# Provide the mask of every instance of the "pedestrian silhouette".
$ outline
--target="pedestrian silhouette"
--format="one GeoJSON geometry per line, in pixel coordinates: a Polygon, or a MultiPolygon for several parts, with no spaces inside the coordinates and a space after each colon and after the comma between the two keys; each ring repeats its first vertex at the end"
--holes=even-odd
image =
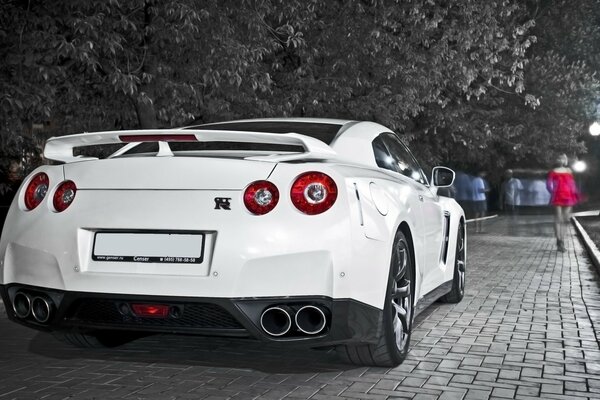
{"type": "Polygon", "coordinates": [[[568,159],[564,153],[557,157],[556,163],[556,167],[548,173],[546,184],[547,188],[551,195],[550,203],[554,208],[554,227],[558,251],[563,252],[565,251],[564,239],[565,233],[568,228],[568,224],[572,208],[579,201],[579,195],[571,169],[567,167],[568,159]]]}
{"type": "Polygon", "coordinates": [[[490,190],[490,187],[485,178],[488,174],[484,171],[480,171],[477,177],[474,178],[472,182],[473,207],[475,215],[475,226],[477,234],[482,232],[482,218],[486,217],[487,209],[487,194],[490,190]]]}

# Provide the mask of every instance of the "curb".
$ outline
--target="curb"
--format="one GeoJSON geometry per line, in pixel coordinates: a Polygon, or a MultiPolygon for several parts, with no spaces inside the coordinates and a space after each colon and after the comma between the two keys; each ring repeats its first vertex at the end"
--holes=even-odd
{"type": "Polygon", "coordinates": [[[481,221],[491,219],[498,217],[498,214],[493,214],[495,215],[492,215],[480,218],[467,219],[465,222],[468,223],[477,221],[481,221]]]}
{"type": "Polygon", "coordinates": [[[592,241],[587,233],[578,221],[576,217],[572,217],[572,221],[581,239],[582,240],[590,258],[593,264],[596,268],[599,273],[600,271],[600,252],[594,242],[592,241]]]}

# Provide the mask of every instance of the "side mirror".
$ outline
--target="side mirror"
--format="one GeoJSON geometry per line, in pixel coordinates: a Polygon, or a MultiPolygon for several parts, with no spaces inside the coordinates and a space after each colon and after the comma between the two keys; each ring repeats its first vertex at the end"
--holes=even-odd
{"type": "Polygon", "coordinates": [[[433,186],[438,187],[448,187],[452,185],[454,181],[455,177],[455,173],[452,169],[445,167],[441,166],[433,167],[432,174],[432,182],[433,186]]]}

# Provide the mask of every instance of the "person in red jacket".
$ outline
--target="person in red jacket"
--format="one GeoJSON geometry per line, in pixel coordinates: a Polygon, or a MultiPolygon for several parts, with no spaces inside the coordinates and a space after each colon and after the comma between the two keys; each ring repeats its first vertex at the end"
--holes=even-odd
{"type": "Polygon", "coordinates": [[[578,203],[579,195],[571,169],[567,167],[568,159],[565,154],[560,154],[557,159],[557,167],[551,170],[548,175],[546,184],[547,188],[551,195],[550,204],[555,208],[555,218],[554,225],[558,251],[565,252],[564,239],[565,232],[568,228],[567,224],[569,221],[572,207],[578,203]]]}

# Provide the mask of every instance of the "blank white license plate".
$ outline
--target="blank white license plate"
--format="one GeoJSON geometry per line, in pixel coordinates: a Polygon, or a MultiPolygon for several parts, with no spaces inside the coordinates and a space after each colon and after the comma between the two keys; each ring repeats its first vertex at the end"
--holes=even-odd
{"type": "Polygon", "coordinates": [[[204,235],[193,233],[161,233],[145,232],[141,233],[107,232],[97,232],[95,236],[92,259],[96,261],[130,262],[157,263],[200,264],[203,260],[204,235]]]}

